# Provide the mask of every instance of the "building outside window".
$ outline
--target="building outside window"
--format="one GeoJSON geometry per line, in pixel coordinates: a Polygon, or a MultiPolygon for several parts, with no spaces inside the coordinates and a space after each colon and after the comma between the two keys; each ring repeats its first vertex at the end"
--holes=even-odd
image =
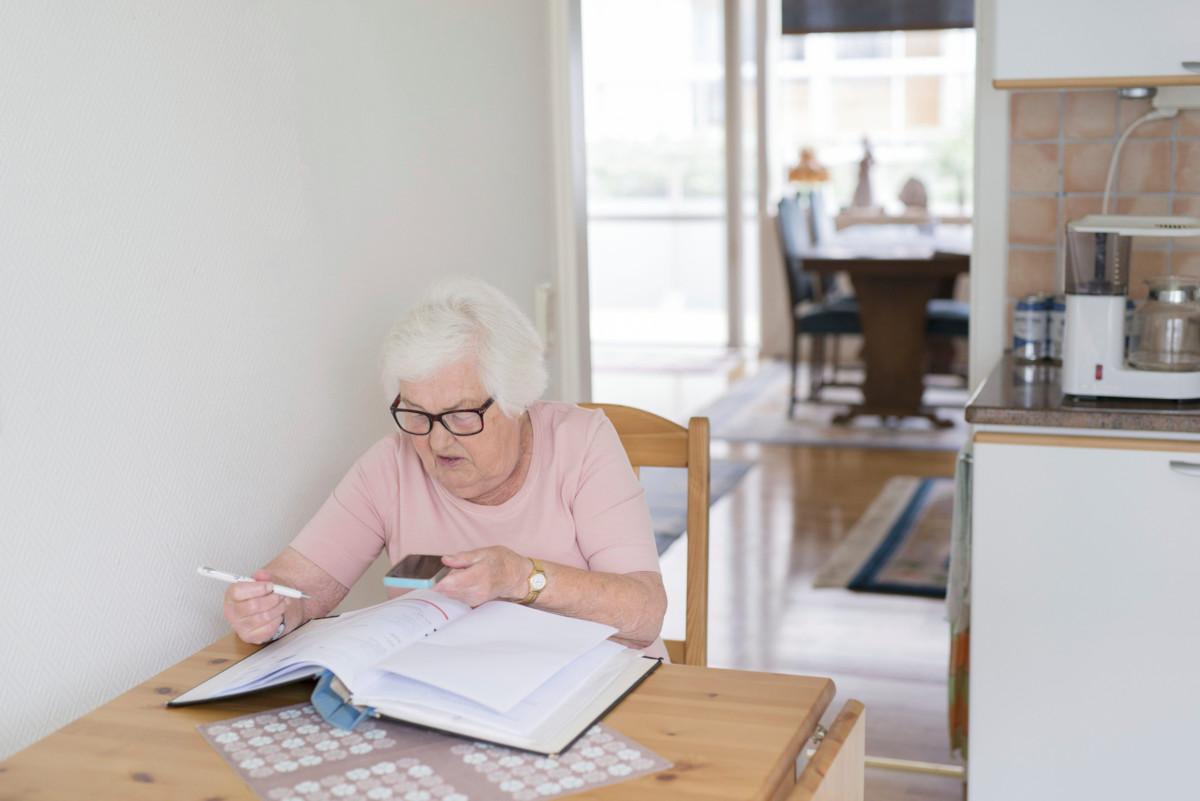
{"type": "Polygon", "coordinates": [[[857,179],[865,136],[870,141],[875,162],[872,174],[875,202],[891,212],[902,209],[897,197],[907,178],[918,177],[928,189],[930,209],[934,214],[969,215],[973,204],[972,177],[972,132],[974,79],[974,30],[947,30],[803,35],[784,37],[779,68],[780,130],[776,140],[783,164],[795,163],[801,146],[814,147],[820,160],[831,171],[830,208],[849,205],[857,179]]]}
{"type": "MultiPolygon", "coordinates": [[[[723,6],[722,0],[583,0],[584,101],[588,176],[588,231],[592,342],[599,344],[689,345],[716,347],[727,345],[725,212],[723,6]]],[[[910,176],[925,182],[934,214],[970,215],[973,202],[971,178],[975,32],[967,30],[788,35],[780,43],[773,142],[777,164],[794,164],[801,147],[812,146],[832,175],[825,207],[834,212],[851,202],[866,135],[873,147],[875,203],[899,212],[898,191],[910,176]]],[[[755,218],[754,129],[755,109],[752,1],[743,20],[743,265],[743,314],[746,345],[758,342],[758,234],[755,218]]]]}

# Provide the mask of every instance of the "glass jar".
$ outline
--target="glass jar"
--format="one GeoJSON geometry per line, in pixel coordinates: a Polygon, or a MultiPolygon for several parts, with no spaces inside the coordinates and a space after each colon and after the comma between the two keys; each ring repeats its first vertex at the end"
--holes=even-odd
{"type": "Polygon", "coordinates": [[[1138,369],[1162,371],[1200,371],[1200,281],[1176,276],[1167,276],[1148,280],[1148,299],[1134,313],[1130,335],[1129,364],[1138,369]]]}

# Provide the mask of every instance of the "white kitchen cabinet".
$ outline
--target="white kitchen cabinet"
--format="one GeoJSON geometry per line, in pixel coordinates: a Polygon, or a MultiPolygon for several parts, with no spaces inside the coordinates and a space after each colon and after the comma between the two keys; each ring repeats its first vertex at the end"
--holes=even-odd
{"type": "Polygon", "coordinates": [[[995,82],[1002,88],[1007,81],[1043,81],[1048,79],[1085,80],[1155,76],[1200,83],[1200,76],[1183,68],[1183,61],[1200,62],[1200,4],[1193,0],[1141,0],[1137,3],[1102,0],[1003,0],[992,5],[995,15],[995,82]]]}
{"type": "Polygon", "coordinates": [[[979,433],[974,448],[972,543],[969,801],[1106,800],[1200,797],[1196,781],[1197,738],[1200,733],[1200,442],[1162,440],[979,433]]]}

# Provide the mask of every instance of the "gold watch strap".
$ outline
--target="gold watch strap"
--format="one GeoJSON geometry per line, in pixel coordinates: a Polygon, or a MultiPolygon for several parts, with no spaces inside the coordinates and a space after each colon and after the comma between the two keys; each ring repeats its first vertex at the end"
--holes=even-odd
{"type": "Polygon", "coordinates": [[[527,584],[530,588],[528,594],[522,599],[518,603],[525,605],[531,604],[538,597],[544,586],[540,589],[533,589],[532,584],[532,580],[534,576],[540,573],[545,577],[545,573],[544,568],[540,560],[532,557],[528,557],[532,565],[532,569],[527,579],[527,584]]]}

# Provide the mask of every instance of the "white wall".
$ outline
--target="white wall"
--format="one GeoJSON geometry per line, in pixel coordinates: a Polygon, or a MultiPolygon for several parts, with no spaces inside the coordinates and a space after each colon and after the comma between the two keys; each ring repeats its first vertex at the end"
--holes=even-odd
{"type": "Polygon", "coordinates": [[[0,757],[56,728],[226,632],[218,607],[224,587],[193,575],[199,563],[248,571],[277,553],[317,507],[355,457],[391,426],[376,378],[378,343],[410,296],[441,275],[478,275],[492,279],[532,312],[534,286],[552,278],[556,237],[549,81],[549,0],[474,2],[133,2],[74,3],[8,0],[0,6],[0,550],[0,710],[0,757]]]}

